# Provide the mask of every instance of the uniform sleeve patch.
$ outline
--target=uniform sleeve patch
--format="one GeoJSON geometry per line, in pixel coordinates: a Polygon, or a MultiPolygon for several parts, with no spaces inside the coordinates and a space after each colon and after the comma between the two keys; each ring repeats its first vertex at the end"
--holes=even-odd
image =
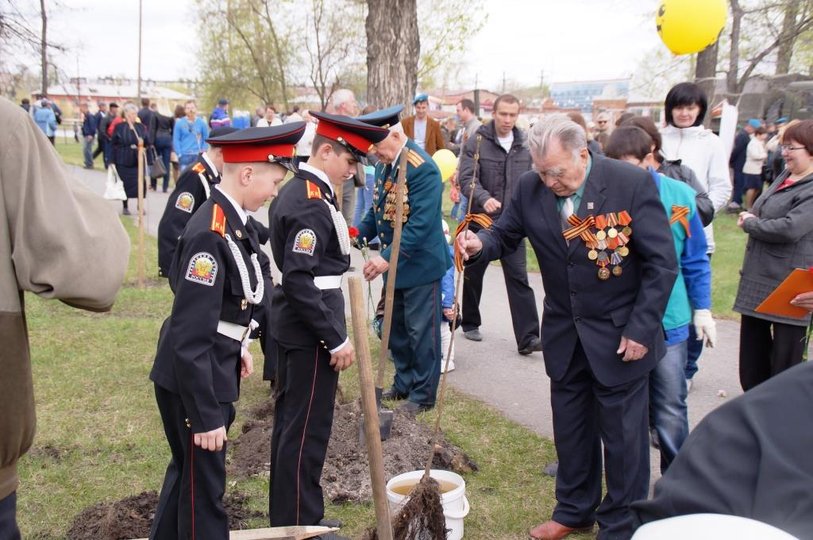
{"type": "Polygon", "coordinates": [[[315,250],[317,239],[313,230],[309,229],[302,229],[296,234],[292,251],[295,253],[303,253],[312,256],[315,250]]]}
{"type": "Polygon", "coordinates": [[[198,252],[191,259],[186,272],[185,279],[189,281],[209,286],[213,286],[218,272],[218,263],[212,255],[206,252],[198,252]]]}
{"type": "Polygon", "coordinates": [[[192,213],[194,205],[195,200],[193,195],[189,192],[182,192],[177,198],[175,204],[175,208],[188,213],[192,213]]]}

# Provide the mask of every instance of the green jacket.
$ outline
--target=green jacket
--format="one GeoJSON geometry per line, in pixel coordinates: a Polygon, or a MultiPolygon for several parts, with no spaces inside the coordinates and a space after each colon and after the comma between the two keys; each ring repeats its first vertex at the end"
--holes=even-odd
{"type": "MultiPolygon", "coordinates": [[[[395,288],[400,289],[427,284],[440,279],[451,265],[451,260],[441,226],[443,184],[439,170],[429,155],[409,139],[402,152],[407,152],[407,166],[404,205],[404,216],[395,288]]],[[[394,233],[395,195],[400,156],[391,167],[380,163],[376,167],[376,180],[373,205],[360,224],[358,237],[360,242],[378,237],[381,243],[381,256],[389,262],[391,255],[391,245],[394,233]]]]}

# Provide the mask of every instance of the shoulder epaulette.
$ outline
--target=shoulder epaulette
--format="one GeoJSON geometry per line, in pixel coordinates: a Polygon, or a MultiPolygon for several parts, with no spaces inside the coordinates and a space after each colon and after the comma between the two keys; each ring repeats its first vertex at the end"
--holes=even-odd
{"type": "Polygon", "coordinates": [[[306,183],[307,197],[309,199],[322,199],[322,193],[320,189],[317,185],[310,181],[306,179],[306,183]]]}
{"type": "Polygon", "coordinates": [[[407,157],[407,161],[414,167],[418,167],[424,163],[423,157],[414,150],[409,150],[407,157]]]}
{"type": "Polygon", "coordinates": [[[210,230],[216,232],[222,236],[225,236],[226,232],[226,217],[222,208],[218,204],[214,204],[213,206],[211,223],[210,230]]]}
{"type": "Polygon", "coordinates": [[[196,173],[204,173],[207,171],[206,170],[203,164],[199,162],[197,162],[192,166],[192,170],[196,173]]]}

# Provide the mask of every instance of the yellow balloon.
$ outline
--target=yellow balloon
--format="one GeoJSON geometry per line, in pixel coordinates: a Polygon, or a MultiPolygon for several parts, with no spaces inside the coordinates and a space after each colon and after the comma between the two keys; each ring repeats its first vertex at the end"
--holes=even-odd
{"type": "Polygon", "coordinates": [[[454,154],[454,153],[447,149],[443,149],[436,151],[432,157],[440,172],[443,181],[447,181],[454,173],[457,167],[458,159],[454,154]]]}
{"type": "Polygon", "coordinates": [[[701,51],[716,42],[725,25],[727,14],[727,0],[662,0],[656,16],[656,22],[658,33],[665,45],[676,55],[690,54],[701,51]]]}

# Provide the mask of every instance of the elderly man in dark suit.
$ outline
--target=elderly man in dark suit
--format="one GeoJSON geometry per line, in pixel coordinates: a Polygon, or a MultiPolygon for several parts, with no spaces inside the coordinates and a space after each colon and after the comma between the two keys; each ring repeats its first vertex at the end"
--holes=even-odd
{"type": "Polygon", "coordinates": [[[494,260],[515,249],[526,236],[538,257],[546,293],[542,335],[546,370],[550,378],[555,442],[560,463],[556,481],[557,504],[551,520],[530,529],[531,538],[560,539],[575,531],[590,528],[598,520],[600,539],[627,539],[633,534],[629,503],[647,496],[649,477],[648,422],[648,374],[664,354],[664,338],[660,323],[677,273],[676,255],[671,247],[670,228],[656,188],[646,171],[589,153],[583,129],[559,113],[543,119],[530,130],[529,145],[535,170],[521,176],[505,211],[490,230],[461,233],[456,240],[468,258],[494,260]],[[602,443],[605,457],[607,493],[602,502],[602,443]]]}

